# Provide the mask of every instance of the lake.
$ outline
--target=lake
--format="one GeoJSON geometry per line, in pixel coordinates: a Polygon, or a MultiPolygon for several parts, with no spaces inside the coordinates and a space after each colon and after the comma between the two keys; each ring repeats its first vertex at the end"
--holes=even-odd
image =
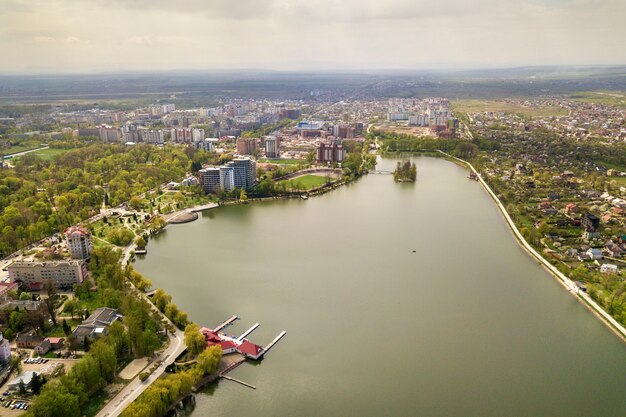
{"type": "MultiPolygon", "coordinates": [[[[245,363],[229,375],[256,386],[256,391],[225,379],[198,394],[193,416],[261,415],[271,416],[626,416],[626,346],[519,246],[493,202],[478,182],[467,180],[468,171],[444,160],[417,156],[417,183],[397,184],[390,175],[369,175],[350,185],[308,200],[281,200],[208,210],[196,222],[172,226],[148,244],[149,255],[137,261],[134,267],[173,296],[173,301],[198,324],[213,327],[235,313],[242,318],[226,332],[239,335],[258,321],[262,325],[247,338],[264,346],[284,329],[287,334],[260,363],[245,363]]],[[[377,169],[394,170],[395,159],[382,159],[377,169]]]]}

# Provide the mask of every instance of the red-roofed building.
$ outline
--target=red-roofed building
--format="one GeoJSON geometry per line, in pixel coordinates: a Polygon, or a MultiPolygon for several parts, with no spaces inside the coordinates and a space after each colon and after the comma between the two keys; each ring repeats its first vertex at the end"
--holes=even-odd
{"type": "Polygon", "coordinates": [[[261,356],[264,352],[263,348],[244,339],[244,340],[238,348],[238,350],[246,356],[256,360],[261,356]]]}
{"type": "Polygon", "coordinates": [[[245,339],[241,341],[233,337],[231,337],[223,333],[216,332],[208,328],[204,327],[199,330],[205,337],[207,343],[207,347],[218,345],[222,348],[223,353],[226,354],[237,352],[243,354],[247,357],[256,360],[260,358],[265,352],[262,347],[252,343],[245,339]]]}

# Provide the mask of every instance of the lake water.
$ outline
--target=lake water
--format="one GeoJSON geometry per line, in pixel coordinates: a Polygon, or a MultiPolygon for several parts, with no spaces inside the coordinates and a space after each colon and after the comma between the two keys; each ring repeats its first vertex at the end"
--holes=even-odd
{"type": "MultiPolygon", "coordinates": [[[[415,157],[419,175],[416,184],[396,184],[390,175],[371,175],[336,191],[306,200],[284,200],[209,210],[193,223],[171,226],[148,246],[149,254],[136,262],[136,268],[173,296],[174,301],[198,323],[212,328],[234,313],[242,317],[227,333],[240,334],[258,321],[262,324],[248,339],[264,346],[283,330],[288,332],[261,363],[241,365],[230,375],[258,387],[254,390],[224,379],[198,395],[193,417],[241,415],[278,416],[626,416],[626,346],[519,247],[492,201],[478,183],[467,179],[467,171],[445,160],[415,157]]],[[[377,169],[393,170],[395,160],[381,160],[377,169]]]]}

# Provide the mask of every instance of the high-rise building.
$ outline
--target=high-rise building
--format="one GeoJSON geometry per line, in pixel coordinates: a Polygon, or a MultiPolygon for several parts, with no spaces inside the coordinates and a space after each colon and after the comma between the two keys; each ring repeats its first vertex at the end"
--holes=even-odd
{"type": "Polygon", "coordinates": [[[256,163],[251,159],[247,157],[238,157],[226,164],[234,168],[234,187],[236,188],[247,189],[253,186],[256,179],[256,163]]]}
{"type": "Polygon", "coordinates": [[[204,140],[205,133],[204,129],[192,128],[176,128],[171,130],[171,141],[177,143],[185,143],[189,144],[195,142],[200,142],[204,140]]]}
{"type": "Polygon", "coordinates": [[[220,175],[220,167],[210,167],[203,169],[199,170],[200,183],[202,186],[205,193],[215,193],[221,188],[220,175]]]}
{"type": "Polygon", "coordinates": [[[110,143],[115,142],[120,142],[122,136],[120,130],[114,127],[108,126],[102,126],[98,128],[98,132],[100,139],[104,142],[110,143]]]}
{"type": "Polygon", "coordinates": [[[139,131],[141,140],[145,143],[154,144],[164,144],[164,135],[163,130],[159,129],[158,130],[150,129],[140,129],[139,131]]]}
{"type": "Polygon", "coordinates": [[[90,233],[84,228],[73,226],[64,231],[68,250],[72,258],[77,259],[85,259],[89,258],[92,248],[90,233]]]}
{"type": "Polygon", "coordinates": [[[227,164],[219,167],[219,172],[220,188],[225,191],[229,191],[235,188],[234,167],[227,164]]]}
{"type": "Polygon", "coordinates": [[[252,155],[258,148],[258,139],[254,138],[240,138],[236,140],[237,152],[240,155],[252,155]]]}
{"type": "Polygon", "coordinates": [[[79,284],[83,282],[87,274],[86,264],[83,261],[77,260],[71,261],[63,261],[29,262],[19,261],[12,263],[8,268],[10,282],[21,282],[26,285],[31,289],[36,290],[42,289],[45,281],[50,281],[53,286],[58,288],[67,289],[71,288],[75,284],[79,284]]]}
{"type": "Polygon", "coordinates": [[[264,140],[266,157],[271,158],[280,158],[280,139],[274,136],[267,136],[264,140]]]}
{"type": "Polygon", "coordinates": [[[122,126],[122,133],[124,141],[128,143],[128,142],[137,143],[140,141],[140,137],[139,133],[138,126],[134,124],[129,124],[122,126]]]}
{"type": "Polygon", "coordinates": [[[342,145],[333,144],[329,145],[324,143],[320,143],[317,147],[317,162],[320,163],[326,162],[330,162],[334,163],[343,161],[345,157],[345,151],[342,145]]]}

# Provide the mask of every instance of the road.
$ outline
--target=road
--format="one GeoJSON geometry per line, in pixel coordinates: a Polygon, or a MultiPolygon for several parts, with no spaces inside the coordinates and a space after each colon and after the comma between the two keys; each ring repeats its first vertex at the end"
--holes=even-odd
{"type": "MultiPolygon", "coordinates": [[[[177,328],[175,333],[170,333],[170,343],[166,350],[160,355],[158,359],[161,363],[157,369],[143,382],[139,379],[139,375],[136,377],[127,385],[113,398],[105,406],[95,417],[116,417],[146,389],[163,374],[167,366],[173,364],[175,360],[186,348],[184,341],[184,333],[177,328]]],[[[132,291],[134,291],[138,297],[144,298],[149,304],[154,312],[162,316],[165,321],[175,327],[171,321],[153,305],[146,295],[133,287],[132,291]]],[[[123,268],[128,262],[135,245],[131,245],[124,250],[122,261],[123,268]]]]}
{"type": "MultiPolygon", "coordinates": [[[[184,341],[184,333],[180,330],[162,313],[155,307],[145,294],[139,291],[133,285],[132,290],[136,293],[137,297],[144,298],[149,304],[154,312],[162,316],[165,321],[177,329],[175,333],[170,333],[170,343],[167,349],[160,355],[158,359],[161,363],[157,369],[143,382],[139,379],[139,375],[136,377],[127,385],[113,398],[103,408],[95,417],[116,417],[146,389],[163,374],[167,366],[173,364],[175,360],[186,348],[184,341]]],[[[131,258],[131,253],[136,247],[133,243],[124,250],[121,264],[124,268],[131,258]]]]}
{"type": "Polygon", "coordinates": [[[184,333],[177,329],[175,334],[171,334],[170,344],[159,358],[162,362],[156,370],[143,383],[137,376],[116,395],[95,417],[113,417],[117,416],[138,397],[147,388],[162,375],[168,365],[172,364],[175,360],[186,348],[183,337],[184,333]]]}

